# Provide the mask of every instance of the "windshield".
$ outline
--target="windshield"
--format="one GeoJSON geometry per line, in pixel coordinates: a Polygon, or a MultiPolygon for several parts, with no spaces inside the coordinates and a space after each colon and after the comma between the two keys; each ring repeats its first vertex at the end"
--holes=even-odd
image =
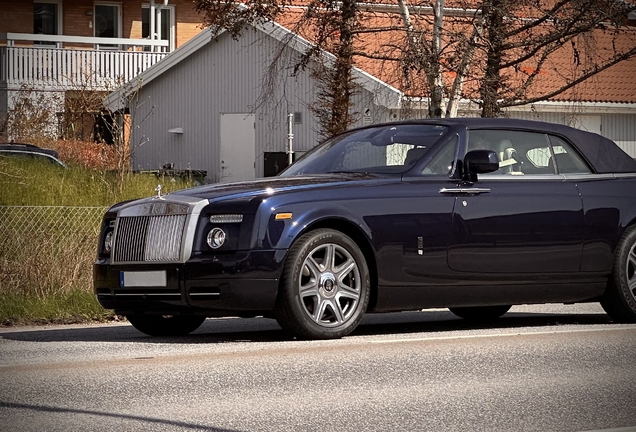
{"type": "Polygon", "coordinates": [[[394,125],[386,125],[348,132],[337,136],[318,146],[279,175],[283,176],[351,172],[386,174],[400,174],[407,171],[426,154],[447,130],[446,126],[430,125],[398,124],[394,125]]]}

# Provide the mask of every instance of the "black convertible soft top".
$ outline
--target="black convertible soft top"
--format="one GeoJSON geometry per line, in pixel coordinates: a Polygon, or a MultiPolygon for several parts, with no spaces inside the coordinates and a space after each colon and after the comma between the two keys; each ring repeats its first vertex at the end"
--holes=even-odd
{"type": "Polygon", "coordinates": [[[570,140],[579,150],[592,166],[597,173],[631,173],[636,172],[636,161],[632,158],[611,140],[596,134],[573,129],[571,133],[572,137],[570,140]]]}
{"type": "Polygon", "coordinates": [[[428,123],[444,124],[450,126],[462,126],[468,129],[511,129],[550,133],[561,136],[573,144],[584,157],[596,173],[602,174],[615,173],[636,173],[636,161],[611,140],[596,134],[580,130],[567,126],[550,123],[533,121],[502,118],[454,118],[452,119],[431,120],[421,121],[428,123]]]}

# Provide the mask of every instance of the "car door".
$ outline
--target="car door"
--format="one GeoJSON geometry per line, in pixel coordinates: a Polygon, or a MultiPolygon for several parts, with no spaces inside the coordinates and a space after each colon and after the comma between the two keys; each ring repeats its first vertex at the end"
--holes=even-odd
{"type": "Polygon", "coordinates": [[[480,274],[532,274],[567,273],[578,272],[580,267],[584,235],[584,219],[582,203],[575,181],[570,181],[558,174],[554,162],[554,153],[547,134],[527,131],[495,130],[472,130],[467,133],[466,150],[487,149],[498,153],[501,168],[495,173],[479,175],[478,182],[440,191],[442,194],[455,196],[457,201],[453,215],[450,242],[447,254],[448,264],[453,271],[480,274]]]}
{"type": "Polygon", "coordinates": [[[373,235],[372,243],[377,252],[378,270],[378,284],[384,286],[418,287],[435,283],[448,277],[449,272],[445,252],[448,245],[455,197],[438,193],[440,189],[453,185],[453,180],[448,178],[458,151],[458,140],[456,135],[451,135],[437,145],[433,154],[423,157],[414,154],[419,149],[413,149],[406,155],[404,163],[409,165],[409,159],[414,156],[411,175],[405,175],[400,183],[393,186],[387,197],[373,202],[374,210],[364,219],[373,235]]]}

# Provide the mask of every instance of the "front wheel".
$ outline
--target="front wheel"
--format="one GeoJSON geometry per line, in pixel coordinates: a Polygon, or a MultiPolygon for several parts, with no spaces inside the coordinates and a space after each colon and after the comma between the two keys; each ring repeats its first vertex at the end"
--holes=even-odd
{"type": "Polygon", "coordinates": [[[500,317],[509,311],[511,307],[510,305],[503,305],[499,306],[466,307],[459,307],[449,308],[450,311],[457,316],[468,320],[477,321],[486,321],[495,319],[500,317]]]}
{"type": "Polygon", "coordinates": [[[636,322],[636,227],[629,227],[617,245],[613,272],[608,283],[605,293],[601,300],[601,305],[610,317],[619,322],[636,322]]]}
{"type": "Polygon", "coordinates": [[[359,323],[368,305],[370,289],[369,271],[363,254],[354,241],[341,232],[329,229],[319,229],[301,236],[292,247],[287,258],[275,307],[274,314],[279,324],[286,330],[303,337],[314,339],[331,339],[343,337],[353,331],[359,323]]]}
{"type": "Polygon", "coordinates": [[[127,318],[134,327],[141,332],[151,336],[184,336],[196,330],[205,320],[206,316],[182,315],[128,315],[127,318]]]}

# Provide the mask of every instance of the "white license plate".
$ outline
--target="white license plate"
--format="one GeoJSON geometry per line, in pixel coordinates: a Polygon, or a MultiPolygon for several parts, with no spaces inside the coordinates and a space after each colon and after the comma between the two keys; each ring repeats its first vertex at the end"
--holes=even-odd
{"type": "Polygon", "coordinates": [[[120,287],[166,287],[167,283],[166,270],[161,271],[120,271],[120,287]]]}

